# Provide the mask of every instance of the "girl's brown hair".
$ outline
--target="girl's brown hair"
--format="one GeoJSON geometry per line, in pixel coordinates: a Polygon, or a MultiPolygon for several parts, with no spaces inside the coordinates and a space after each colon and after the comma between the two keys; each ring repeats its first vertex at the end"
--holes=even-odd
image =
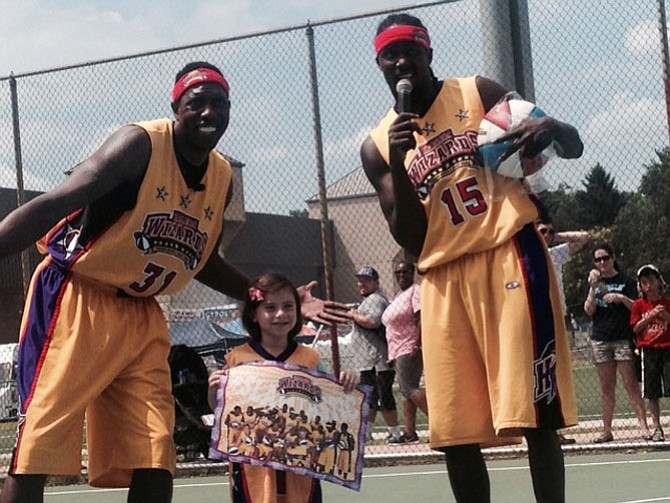
{"type": "Polygon", "coordinates": [[[260,325],[255,321],[256,315],[256,310],[268,294],[274,294],[285,289],[290,290],[295,300],[296,308],[296,324],[288,333],[289,341],[292,341],[301,330],[303,326],[300,305],[300,298],[296,288],[286,276],[280,273],[272,272],[260,276],[251,282],[250,286],[245,295],[244,306],[242,313],[242,321],[244,326],[253,340],[260,342],[261,338],[260,325]]]}

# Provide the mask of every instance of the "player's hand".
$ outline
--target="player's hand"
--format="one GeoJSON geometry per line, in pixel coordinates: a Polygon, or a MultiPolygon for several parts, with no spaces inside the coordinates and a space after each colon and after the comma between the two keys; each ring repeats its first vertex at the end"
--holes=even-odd
{"type": "Polygon", "coordinates": [[[410,150],[416,148],[416,140],[413,133],[421,134],[422,131],[419,125],[411,120],[419,117],[417,114],[405,112],[398,115],[389,128],[388,134],[389,148],[389,155],[392,166],[396,162],[404,162],[405,155],[410,150]]]}
{"type": "Polygon", "coordinates": [[[556,131],[558,126],[556,120],[548,116],[546,117],[525,120],[515,128],[494,141],[493,143],[502,143],[508,141],[512,142],[510,146],[507,150],[500,158],[501,163],[518,151],[523,157],[530,158],[534,158],[551,145],[555,139],[556,131]]]}
{"type": "Polygon", "coordinates": [[[345,393],[349,393],[355,389],[360,382],[360,376],[358,372],[346,371],[341,371],[339,379],[340,385],[344,387],[345,393]]]}
{"type": "Polygon", "coordinates": [[[301,313],[303,317],[312,321],[318,323],[328,326],[338,323],[347,323],[348,319],[345,314],[348,309],[346,305],[335,301],[327,301],[314,297],[311,292],[318,284],[315,280],[305,285],[297,287],[301,302],[301,313]]]}

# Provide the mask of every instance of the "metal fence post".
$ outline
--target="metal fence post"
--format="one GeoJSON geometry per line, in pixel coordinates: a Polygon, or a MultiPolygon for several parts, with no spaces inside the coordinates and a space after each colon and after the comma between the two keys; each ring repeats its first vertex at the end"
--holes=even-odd
{"type": "MultiPolygon", "coordinates": [[[[17,87],[16,80],[12,73],[9,80],[10,86],[12,118],[15,162],[17,186],[16,194],[17,208],[25,204],[21,144],[17,87]]],[[[29,255],[27,250],[23,250],[20,255],[22,278],[22,283],[24,295],[27,293],[30,279],[29,264],[29,255]]]]}
{"type": "Polygon", "coordinates": [[[668,134],[670,137],[670,71],[668,59],[669,56],[667,30],[667,22],[666,17],[665,0],[657,0],[658,12],[658,26],[660,34],[663,76],[665,101],[666,105],[666,118],[668,130],[668,134]]]}
{"type": "MultiPolygon", "coordinates": [[[[329,234],[327,198],[322,135],[316,64],[313,27],[308,23],[306,30],[309,52],[310,85],[311,89],[316,157],[321,229],[322,248],[324,267],[324,274],[327,299],[332,300],[334,296],[334,290],[331,257],[331,242],[329,234]]],[[[330,330],[331,349],[334,375],[339,376],[340,370],[340,361],[337,326],[333,325],[330,330]]]]}

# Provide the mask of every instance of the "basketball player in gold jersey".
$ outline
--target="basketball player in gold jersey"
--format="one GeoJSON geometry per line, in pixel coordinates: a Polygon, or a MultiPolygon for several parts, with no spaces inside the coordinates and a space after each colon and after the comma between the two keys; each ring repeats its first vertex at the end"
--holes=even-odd
{"type": "MultiPolygon", "coordinates": [[[[477,155],[477,132],[482,116],[508,91],[499,84],[483,77],[439,81],[431,69],[433,53],[428,32],[419,19],[405,14],[391,14],[380,23],[375,41],[377,63],[397,103],[361,146],[362,165],[376,192],[393,236],[400,245],[419,258],[418,267],[422,275],[422,329],[431,447],[444,451],[453,492],[458,502],[490,502],[489,480],[480,446],[510,442],[510,436],[526,436],[534,490],[538,502],[564,501],[564,464],[556,429],[575,424],[577,419],[567,341],[555,275],[543,242],[533,223],[540,217],[538,205],[521,180],[505,178],[483,167],[477,155]],[[413,86],[409,110],[398,111],[396,85],[400,79],[409,79],[413,86]]],[[[528,121],[508,135],[514,150],[532,158],[553,143],[560,157],[580,157],[583,146],[575,128],[548,117],[528,121]]]]}
{"type": "MultiPolygon", "coordinates": [[[[214,150],[229,124],[230,86],[218,68],[206,62],[193,62],[178,72],[172,94],[173,119],[162,119],[125,126],[110,136],[96,152],[77,166],[59,187],[26,203],[0,222],[0,258],[20,251],[44,235],[39,248],[47,256],[37,268],[31,281],[21,326],[18,374],[20,400],[17,443],[0,499],[1,503],[29,503],[42,501],[46,475],[79,475],[81,467],[81,437],[86,416],[89,459],[89,483],[105,487],[130,487],[127,501],[149,503],[171,502],[176,456],[173,440],[174,408],[168,359],[170,340],[164,315],[154,297],[183,289],[193,278],[222,293],[242,299],[250,280],[217,253],[223,229],[224,211],[232,191],[232,168],[222,155],[214,150]]],[[[304,316],[322,320],[332,318],[327,306],[309,295],[309,285],[303,291],[302,304],[304,316]]]]}

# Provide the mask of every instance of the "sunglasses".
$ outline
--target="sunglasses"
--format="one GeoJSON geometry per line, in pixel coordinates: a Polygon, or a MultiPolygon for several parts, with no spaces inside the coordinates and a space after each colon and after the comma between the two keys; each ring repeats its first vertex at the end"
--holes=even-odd
{"type": "Polygon", "coordinates": [[[547,228],[542,228],[541,227],[540,232],[543,235],[547,234],[554,235],[556,230],[547,228]]]}
{"type": "Polygon", "coordinates": [[[602,255],[604,256],[596,257],[594,258],[594,262],[597,263],[605,262],[610,260],[612,256],[608,255],[602,255]]]}

